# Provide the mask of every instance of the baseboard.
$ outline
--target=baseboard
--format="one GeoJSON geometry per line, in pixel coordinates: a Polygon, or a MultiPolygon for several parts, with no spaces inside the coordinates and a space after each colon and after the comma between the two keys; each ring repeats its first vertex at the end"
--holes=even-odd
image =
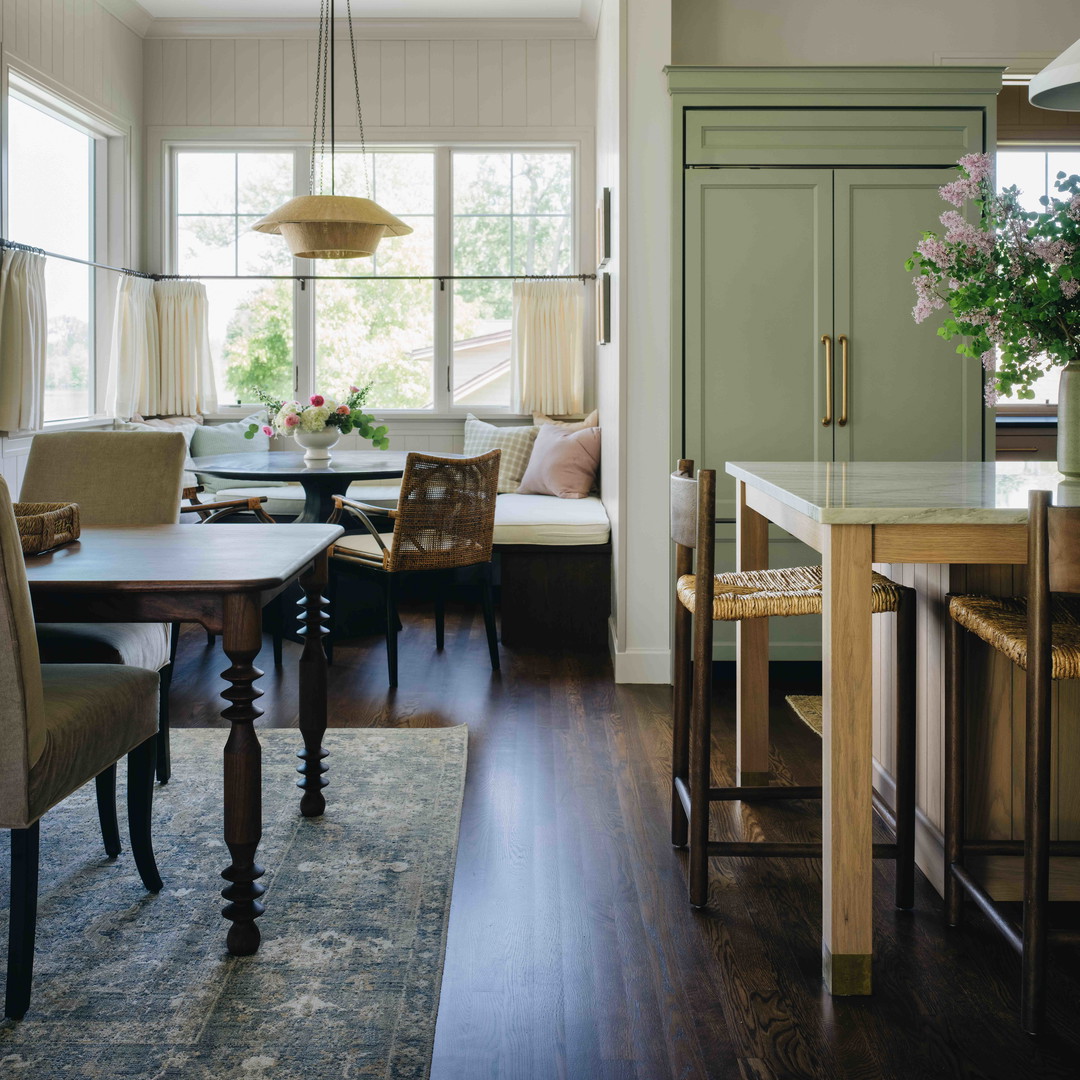
{"type": "Polygon", "coordinates": [[[669,649],[646,650],[619,650],[612,625],[609,619],[609,647],[611,651],[614,671],[614,681],[618,684],[660,684],[669,685],[671,681],[671,653],[669,649]]]}
{"type": "MultiPolygon", "coordinates": [[[[944,836],[930,821],[921,810],[916,809],[915,848],[915,860],[918,867],[941,896],[944,891],[944,836]]],[[[895,780],[874,758],[873,764],[874,788],[890,807],[895,807],[895,780]]]]}

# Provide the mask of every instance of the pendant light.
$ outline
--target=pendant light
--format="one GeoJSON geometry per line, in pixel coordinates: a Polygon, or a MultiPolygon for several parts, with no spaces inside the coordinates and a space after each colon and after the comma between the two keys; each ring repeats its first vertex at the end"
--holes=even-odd
{"type": "Polygon", "coordinates": [[[1077,41],[1036,75],[1032,78],[1029,88],[1029,100],[1032,105],[1049,110],[1080,111],[1080,41],[1077,41]]]}
{"type": "Polygon", "coordinates": [[[253,231],[282,235],[294,257],[310,259],[344,259],[372,256],[383,236],[405,236],[413,229],[372,200],[361,109],[351,11],[351,0],[346,0],[353,79],[355,90],[366,198],[335,194],[335,97],[334,0],[320,0],[320,13],[309,185],[310,195],[293,198],[254,224],[253,231]],[[325,185],[327,104],[329,108],[329,195],[325,185]]]}

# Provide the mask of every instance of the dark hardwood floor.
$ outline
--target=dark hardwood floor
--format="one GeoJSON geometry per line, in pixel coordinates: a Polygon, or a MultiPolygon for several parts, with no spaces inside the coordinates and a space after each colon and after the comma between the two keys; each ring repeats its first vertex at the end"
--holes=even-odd
{"type": "MultiPolygon", "coordinates": [[[[1058,955],[1051,973],[1050,1033],[1036,1040],[1021,1034],[1017,1018],[1018,961],[974,910],[959,932],[943,927],[939,897],[920,875],[914,912],[892,908],[892,864],[875,864],[875,994],[869,999],[831,999],[820,980],[820,863],[812,860],[714,860],[708,908],[697,913],[687,905],[683,859],[669,844],[669,689],[657,686],[615,686],[607,657],[503,650],[501,675],[490,672],[480,611],[449,607],[445,651],[435,652],[433,619],[422,611],[404,608],[399,690],[388,691],[382,638],[339,644],[329,680],[331,726],[435,727],[466,723],[470,730],[468,773],[432,1075],[433,1080],[661,1080],[677,1078],[908,1080],[932,1078],[1080,1077],[1080,968],[1071,952],[1058,955]]],[[[183,634],[172,694],[174,726],[220,726],[222,655],[197,628],[183,634]]],[[[782,694],[816,689],[792,678],[773,686],[775,769],[802,784],[819,780],[819,743],[787,711],[782,694]]],[[[794,839],[818,836],[816,803],[759,807],[715,804],[715,828],[794,839]]],[[[286,642],[285,668],[274,670],[268,644],[261,655],[264,724],[296,726],[296,645],[286,642]]],[[[731,777],[733,684],[717,679],[716,774],[731,777]]],[[[335,786],[331,759],[328,811],[349,793],[335,786]]]]}

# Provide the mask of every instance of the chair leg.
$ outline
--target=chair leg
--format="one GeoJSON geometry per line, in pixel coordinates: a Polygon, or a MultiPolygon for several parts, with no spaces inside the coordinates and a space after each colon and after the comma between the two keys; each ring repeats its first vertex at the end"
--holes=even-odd
{"type": "Polygon", "coordinates": [[[122,853],[116,809],[116,764],[114,763],[95,778],[97,808],[106,856],[111,859],[118,857],[122,853]]]}
{"type": "Polygon", "coordinates": [[[216,640],[216,636],[214,632],[208,630],[206,633],[208,647],[213,647],[216,640]]]}
{"type": "Polygon", "coordinates": [[[169,702],[173,665],[169,663],[159,670],[159,730],[155,740],[156,746],[156,772],[158,783],[167,784],[171,776],[170,721],[169,702]]]}
{"type": "Polygon", "coordinates": [[[896,669],[897,687],[896,752],[896,906],[908,910],[914,906],[915,863],[916,760],[916,706],[917,654],[916,645],[917,595],[913,589],[904,589],[896,619],[896,669]]]}
{"type": "Polygon", "coordinates": [[[1021,1024],[1026,1033],[1035,1034],[1040,1030],[1045,1004],[1045,988],[1048,904],[1049,900],[1051,764],[1051,706],[1050,673],[1033,670],[1029,663],[1027,679],[1025,777],[1024,888],[1021,1005],[1021,1024]]]}
{"type": "Polygon", "coordinates": [[[491,665],[493,671],[500,671],[500,664],[497,631],[494,609],[492,583],[492,567],[490,563],[482,564],[481,573],[481,588],[483,611],[488,646],[491,665]]]}
{"type": "Polygon", "coordinates": [[[945,870],[945,915],[948,926],[959,926],[962,916],[963,891],[951,868],[964,862],[962,850],[965,832],[965,725],[963,694],[964,668],[964,629],[950,617],[946,655],[945,688],[945,870]]]}
{"type": "Polygon", "coordinates": [[[169,662],[174,663],[176,659],[181,628],[181,622],[172,622],[170,625],[169,635],[170,639],[169,662]]]}
{"type": "Polygon", "coordinates": [[[692,906],[701,908],[706,904],[708,891],[708,868],[709,800],[711,744],[711,716],[712,636],[710,623],[705,633],[700,632],[700,626],[695,626],[689,756],[690,819],[689,824],[689,899],[692,906]]]}
{"type": "Polygon", "coordinates": [[[398,666],[397,637],[399,624],[397,612],[395,592],[395,579],[393,573],[385,573],[384,578],[386,613],[386,636],[389,686],[393,688],[398,686],[398,666]]]}
{"type": "Polygon", "coordinates": [[[39,822],[34,822],[28,829],[11,829],[11,867],[8,964],[6,985],[5,1016],[19,1020],[27,1011],[31,997],[36,929],[39,853],[39,822]]]}
{"type": "Polygon", "coordinates": [[[434,576],[435,584],[434,605],[436,644],[436,649],[441,652],[444,648],[445,634],[445,580],[441,572],[436,572],[434,576]]]}
{"type": "Polygon", "coordinates": [[[688,781],[691,692],[690,613],[676,598],[674,618],[673,697],[673,714],[672,718],[673,736],[671,780],[672,784],[671,837],[672,845],[677,848],[685,847],[688,839],[688,819],[676,786],[676,780],[688,781]]]}
{"type": "Polygon", "coordinates": [[[133,857],[141,879],[149,892],[160,892],[162,885],[152,846],[151,829],[154,771],[156,756],[155,738],[149,738],[127,754],[128,768],[128,811],[129,833],[133,857]]]}

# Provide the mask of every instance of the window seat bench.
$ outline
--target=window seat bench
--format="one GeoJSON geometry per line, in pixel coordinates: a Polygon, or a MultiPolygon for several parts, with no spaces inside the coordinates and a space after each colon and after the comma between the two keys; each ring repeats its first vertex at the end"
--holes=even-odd
{"type": "MultiPolygon", "coordinates": [[[[607,622],[610,611],[611,546],[609,520],[600,498],[562,499],[545,495],[501,494],[497,497],[494,542],[499,570],[502,641],[507,647],[546,646],[554,642],[586,650],[607,649],[607,622]]],[[[221,500],[266,496],[264,508],[271,516],[285,518],[298,514],[305,495],[299,484],[272,487],[239,487],[218,489],[213,498],[221,500]]],[[[360,481],[349,485],[348,496],[373,503],[391,504],[397,501],[399,485],[382,481],[360,481]]]]}

